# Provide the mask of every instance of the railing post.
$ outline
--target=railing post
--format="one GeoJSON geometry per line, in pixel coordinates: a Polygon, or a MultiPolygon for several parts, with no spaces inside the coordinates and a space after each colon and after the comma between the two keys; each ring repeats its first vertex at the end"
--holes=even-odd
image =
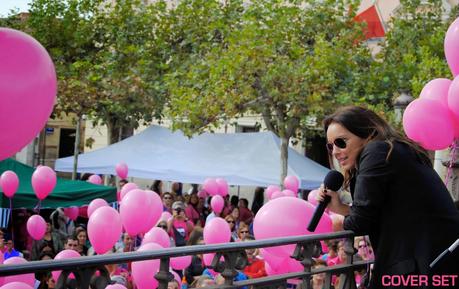
{"type": "Polygon", "coordinates": [[[234,279],[238,274],[237,270],[242,270],[247,264],[247,256],[245,250],[239,251],[233,251],[221,253],[216,253],[212,261],[211,267],[217,272],[221,273],[221,274],[225,281],[224,282],[225,285],[233,285],[234,279]],[[223,266],[218,262],[223,254],[225,262],[223,266]]]}
{"type": "MultiPolygon", "coordinates": [[[[312,257],[319,257],[321,249],[320,248],[320,242],[312,241],[314,242],[308,242],[302,243],[298,243],[292,256],[292,257],[300,262],[304,267],[304,272],[311,273],[312,261],[313,263],[312,257]]],[[[303,277],[302,283],[302,287],[307,289],[311,288],[311,275],[306,275],[308,276],[303,277]]]]}
{"type": "Polygon", "coordinates": [[[169,265],[170,259],[168,258],[161,258],[160,261],[160,267],[158,272],[155,276],[155,277],[158,281],[158,289],[167,289],[168,287],[168,282],[174,279],[173,275],[169,271],[169,265]]]}
{"type": "MultiPolygon", "coordinates": [[[[344,273],[340,274],[339,283],[339,288],[342,289],[355,289],[356,287],[355,278],[353,269],[349,269],[344,273]]],[[[344,250],[347,256],[346,260],[346,264],[350,265],[353,264],[353,256],[355,252],[354,245],[354,237],[349,237],[351,238],[346,238],[344,242],[344,250]]]]}

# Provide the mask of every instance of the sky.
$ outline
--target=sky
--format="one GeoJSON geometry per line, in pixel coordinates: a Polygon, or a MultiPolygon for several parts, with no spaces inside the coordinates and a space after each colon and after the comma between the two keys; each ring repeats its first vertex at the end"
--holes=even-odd
{"type": "Polygon", "coordinates": [[[0,16],[7,16],[9,13],[11,9],[19,8],[20,13],[21,12],[25,12],[29,9],[28,3],[32,2],[32,0],[0,0],[0,16]]]}

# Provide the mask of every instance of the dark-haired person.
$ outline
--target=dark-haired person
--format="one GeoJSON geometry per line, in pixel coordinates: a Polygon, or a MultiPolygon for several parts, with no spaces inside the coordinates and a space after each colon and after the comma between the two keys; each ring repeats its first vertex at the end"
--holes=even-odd
{"type": "MultiPolygon", "coordinates": [[[[361,107],[351,106],[342,108],[324,120],[324,126],[327,138],[327,148],[331,156],[337,160],[345,176],[345,187],[349,188],[354,200],[351,206],[341,203],[337,193],[321,188],[318,200],[322,200],[325,194],[331,196],[329,207],[332,211],[346,216],[343,225],[344,229],[353,231],[358,235],[369,235],[375,252],[375,262],[371,288],[382,288],[382,277],[389,275],[428,275],[435,274],[446,275],[459,273],[459,250],[443,260],[432,271],[428,266],[440,253],[451,245],[459,236],[459,214],[447,189],[438,175],[433,169],[427,153],[417,144],[403,136],[394,129],[383,119],[372,111],[361,107]]],[[[390,287],[394,285],[385,283],[390,287]]]]}

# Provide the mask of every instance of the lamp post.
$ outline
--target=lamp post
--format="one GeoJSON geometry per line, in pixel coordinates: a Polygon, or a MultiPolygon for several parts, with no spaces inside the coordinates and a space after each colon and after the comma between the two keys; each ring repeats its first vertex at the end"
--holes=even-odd
{"type": "Polygon", "coordinates": [[[406,108],[414,99],[411,95],[410,95],[408,90],[402,90],[399,96],[393,102],[395,114],[395,118],[397,122],[399,125],[402,120],[403,113],[406,108]]]}

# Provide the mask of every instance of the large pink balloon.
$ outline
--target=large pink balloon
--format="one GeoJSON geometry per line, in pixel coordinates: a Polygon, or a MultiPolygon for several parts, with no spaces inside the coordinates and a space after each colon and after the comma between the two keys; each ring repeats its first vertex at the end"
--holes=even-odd
{"type": "MultiPolygon", "coordinates": [[[[426,84],[420,94],[420,98],[426,98],[439,101],[445,106],[449,107],[448,102],[448,95],[449,91],[452,81],[448,79],[444,78],[440,78],[432,80],[426,84]]],[[[459,118],[455,116],[453,112],[451,111],[449,112],[453,115],[451,117],[453,120],[454,137],[456,138],[459,137],[459,121],[458,123],[459,118]]]]}
{"type": "Polygon", "coordinates": [[[170,259],[170,263],[172,268],[176,270],[182,270],[186,268],[190,265],[192,260],[192,256],[181,256],[179,257],[174,257],[170,259]]]}
{"type": "Polygon", "coordinates": [[[131,190],[138,189],[138,186],[134,183],[127,183],[122,187],[120,192],[121,200],[123,200],[124,196],[129,192],[130,192],[131,190]]]}
{"type": "Polygon", "coordinates": [[[291,176],[286,176],[284,180],[284,188],[292,191],[295,193],[299,192],[298,191],[299,185],[299,181],[297,177],[296,176],[290,175],[291,176]]]}
{"type": "Polygon", "coordinates": [[[87,182],[93,183],[91,184],[101,185],[103,182],[102,178],[99,175],[95,174],[93,175],[92,175],[88,178],[87,182]]]}
{"type": "Polygon", "coordinates": [[[219,188],[217,183],[215,179],[211,178],[207,178],[204,182],[203,187],[204,190],[211,196],[217,195],[219,192],[219,188]]]}
{"type": "Polygon", "coordinates": [[[115,166],[115,170],[118,176],[122,179],[126,179],[128,175],[128,167],[126,163],[122,162],[120,163],[119,163],[115,166]]]}
{"type": "Polygon", "coordinates": [[[16,192],[19,186],[19,181],[18,177],[15,172],[11,171],[6,171],[4,172],[3,172],[0,178],[0,186],[3,192],[8,198],[12,198],[16,192]]]}
{"type": "Polygon", "coordinates": [[[209,266],[211,265],[213,258],[214,260],[215,254],[216,253],[205,253],[207,254],[203,254],[203,261],[204,265],[209,266]]]}
{"type": "Polygon", "coordinates": [[[29,143],[43,129],[53,109],[57,88],[57,80],[53,63],[45,48],[40,43],[30,36],[20,31],[7,28],[0,28],[0,98],[1,102],[0,109],[0,160],[10,157],[29,143]]]}
{"type": "Polygon", "coordinates": [[[122,231],[122,227],[121,220],[120,216],[116,210],[111,207],[105,206],[97,209],[90,217],[88,223],[88,236],[91,243],[96,253],[103,254],[110,250],[119,239],[121,235],[122,231]]]}
{"type": "MultiPolygon", "coordinates": [[[[154,203],[152,195],[151,195],[143,190],[136,189],[129,192],[123,199],[120,205],[120,214],[123,226],[127,232],[132,236],[134,236],[140,233],[147,233],[159,218],[162,211],[162,204],[158,201],[154,203]],[[153,219],[156,215],[156,220],[153,219]]],[[[153,191],[152,193],[156,195],[153,191]]]]}
{"type": "MultiPolygon", "coordinates": [[[[54,260],[59,260],[73,258],[77,258],[82,256],[76,251],[67,249],[60,252],[55,256],[54,260]]],[[[58,271],[53,271],[52,273],[53,279],[57,282],[58,279],[62,271],[60,270],[58,271]]]]}
{"type": "Polygon", "coordinates": [[[28,285],[28,284],[21,282],[13,282],[6,284],[1,287],[0,288],[1,289],[33,289],[33,287],[28,285]]]}
{"type": "Polygon", "coordinates": [[[170,238],[166,231],[164,229],[157,227],[153,227],[146,233],[142,241],[142,245],[146,244],[147,243],[155,243],[160,245],[161,247],[166,248],[170,247],[170,238]]]}
{"type": "Polygon", "coordinates": [[[265,193],[268,200],[270,200],[272,198],[272,194],[277,191],[281,191],[280,187],[276,185],[269,185],[266,190],[265,193]]]}
{"type": "Polygon", "coordinates": [[[213,211],[217,213],[221,213],[224,207],[224,204],[225,202],[222,196],[218,195],[214,195],[211,200],[211,207],[213,211]]]}
{"type": "MultiPolygon", "coordinates": [[[[160,259],[152,259],[154,260],[138,261],[132,263],[132,275],[135,283],[139,289],[146,289],[155,288],[158,286],[158,282],[154,276],[158,272],[160,263],[160,259]]],[[[157,244],[153,243],[148,243],[141,246],[138,251],[143,252],[141,251],[145,251],[158,250],[163,248],[157,244]]]]}
{"type": "Polygon", "coordinates": [[[260,252],[263,257],[264,261],[269,263],[271,267],[274,271],[278,270],[279,267],[282,266],[285,259],[285,257],[281,257],[271,254],[268,249],[267,251],[265,248],[260,248],[260,252]]]}
{"type": "Polygon", "coordinates": [[[444,42],[444,46],[445,54],[448,64],[453,75],[455,78],[459,73],[459,18],[457,18],[449,27],[446,34],[444,42]]]}
{"type": "MultiPolygon", "coordinates": [[[[33,273],[30,274],[14,275],[4,277],[5,284],[13,282],[21,282],[33,287],[35,282],[35,277],[33,273]]],[[[4,261],[4,264],[7,265],[17,264],[21,264],[28,263],[26,262],[28,261],[21,257],[11,257],[4,261]]]]}
{"type": "Polygon", "coordinates": [[[229,190],[227,181],[225,179],[221,178],[218,178],[214,181],[216,181],[218,188],[218,194],[223,197],[226,197],[224,196],[228,195],[228,190],[229,190]]]}
{"type": "Polygon", "coordinates": [[[42,239],[46,231],[46,223],[44,219],[39,215],[34,215],[30,217],[29,218],[26,225],[28,233],[34,240],[38,240],[42,239]]]}
{"type": "Polygon", "coordinates": [[[149,190],[145,190],[149,197],[151,202],[151,212],[149,212],[149,219],[145,220],[147,229],[147,231],[154,227],[158,223],[162,216],[163,212],[163,204],[161,198],[156,192],[149,190]]]}
{"type": "Polygon", "coordinates": [[[110,285],[108,285],[108,286],[104,288],[106,289],[127,289],[126,287],[120,284],[114,284],[110,285]]]}
{"type": "Polygon", "coordinates": [[[98,198],[90,202],[90,203],[87,210],[88,217],[92,217],[91,216],[98,208],[103,207],[107,207],[109,206],[107,202],[104,199],[98,198]]]}
{"type": "MultiPolygon", "coordinates": [[[[258,212],[254,220],[254,233],[256,239],[264,239],[304,235],[311,234],[306,228],[315,210],[314,206],[304,200],[297,198],[283,197],[272,200],[264,205],[258,212]]],[[[293,252],[295,244],[282,246],[266,248],[266,251],[277,256],[290,256],[293,252]]],[[[322,217],[316,229],[315,233],[322,233],[331,232],[331,221],[322,217]]]]}
{"type": "Polygon", "coordinates": [[[308,194],[308,203],[309,201],[312,205],[317,206],[318,204],[317,197],[319,193],[319,190],[317,189],[313,190],[308,194]]]}
{"type": "Polygon", "coordinates": [[[76,206],[70,206],[72,207],[64,208],[64,213],[67,217],[73,221],[74,221],[78,218],[79,212],[79,208],[76,206]]]}
{"type": "Polygon", "coordinates": [[[214,217],[210,222],[205,225],[203,232],[203,237],[206,244],[211,244],[226,243],[230,241],[231,237],[231,232],[228,223],[224,219],[219,217],[214,217]]]}
{"type": "Polygon", "coordinates": [[[426,149],[431,150],[439,150],[447,148],[452,142],[454,138],[454,132],[452,115],[447,107],[439,101],[425,98],[420,98],[411,102],[406,109],[403,116],[403,125],[406,135],[411,139],[417,142],[426,149]]]}
{"type": "Polygon", "coordinates": [[[56,185],[57,179],[55,171],[49,167],[45,166],[41,166],[36,169],[32,175],[32,179],[31,181],[33,189],[38,199],[42,200],[46,198],[52,191],[56,185]]]}
{"type": "Polygon", "coordinates": [[[447,99],[447,104],[450,110],[454,115],[456,120],[459,119],[459,76],[457,76],[452,82],[450,86],[449,87],[447,99]]]}

